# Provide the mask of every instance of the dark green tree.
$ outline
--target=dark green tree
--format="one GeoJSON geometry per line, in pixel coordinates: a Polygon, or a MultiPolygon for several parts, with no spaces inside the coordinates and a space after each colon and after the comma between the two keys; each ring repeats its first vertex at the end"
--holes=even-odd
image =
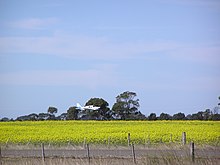
{"type": "Polygon", "coordinates": [[[169,114],[165,113],[161,113],[159,117],[159,120],[170,120],[171,118],[171,116],[169,114]]]}
{"type": "Polygon", "coordinates": [[[217,121],[219,121],[220,119],[220,114],[213,114],[212,116],[212,120],[217,121]]]}
{"type": "Polygon", "coordinates": [[[152,121],[153,120],[157,120],[157,117],[155,113],[151,113],[148,117],[149,118],[147,119],[152,121]]]}
{"type": "Polygon", "coordinates": [[[184,120],[185,118],[185,114],[180,112],[178,113],[173,115],[172,119],[175,120],[184,120]]]}
{"type": "Polygon", "coordinates": [[[58,112],[58,109],[55,107],[49,107],[47,112],[51,115],[53,115],[58,112]]]}
{"type": "Polygon", "coordinates": [[[29,119],[30,118],[26,115],[22,116],[20,116],[16,118],[16,121],[28,121],[29,119]]]}
{"type": "Polygon", "coordinates": [[[138,114],[138,109],[140,105],[139,104],[139,99],[135,99],[136,95],[137,96],[135,92],[131,92],[127,91],[121,94],[116,97],[116,103],[113,105],[112,110],[116,118],[124,120],[127,119],[134,119],[135,114],[138,114]]]}
{"type": "Polygon", "coordinates": [[[6,117],[3,117],[0,121],[6,122],[10,121],[10,119],[6,117]]]}
{"type": "Polygon", "coordinates": [[[29,119],[30,120],[34,121],[38,120],[38,115],[34,113],[28,115],[29,119]]]}
{"type": "Polygon", "coordinates": [[[191,120],[199,120],[199,117],[197,113],[191,115],[191,120]]]}
{"type": "Polygon", "coordinates": [[[48,120],[49,119],[51,115],[47,113],[39,113],[38,116],[38,120],[48,120]]]}
{"type": "Polygon", "coordinates": [[[67,115],[66,119],[69,120],[77,120],[78,119],[79,109],[78,108],[74,106],[75,107],[70,107],[67,111],[67,115]]]}
{"type": "Polygon", "coordinates": [[[88,116],[90,116],[91,120],[92,119],[107,120],[112,119],[112,112],[108,106],[109,106],[108,102],[101,98],[91,98],[90,100],[86,102],[85,106],[94,105],[92,106],[101,107],[97,110],[87,110],[87,112],[86,112],[88,116]]]}
{"type": "Polygon", "coordinates": [[[66,120],[67,116],[67,113],[63,113],[57,117],[57,120],[66,120]]]}
{"type": "Polygon", "coordinates": [[[130,118],[133,120],[146,120],[147,119],[146,116],[139,111],[137,113],[136,111],[133,115],[132,113],[130,118]]]}
{"type": "MultiPolygon", "coordinates": [[[[220,113],[219,115],[220,108],[220,102],[216,106],[217,107],[214,107],[211,118],[213,120],[217,120],[215,121],[220,120],[220,113]]],[[[220,101],[220,97],[220,95],[218,98],[219,100],[220,101]]]]}
{"type": "MultiPolygon", "coordinates": [[[[34,121],[39,120],[39,116],[37,114],[33,113],[31,114],[17,117],[17,119],[15,120],[20,121],[34,121]]],[[[48,117],[48,116],[47,115],[47,117],[48,117]]]]}
{"type": "Polygon", "coordinates": [[[220,106],[220,96],[218,97],[219,101],[218,105],[220,106]]]}
{"type": "Polygon", "coordinates": [[[210,109],[206,109],[203,113],[203,120],[210,120],[211,118],[211,116],[212,114],[210,109]]]}
{"type": "Polygon", "coordinates": [[[46,120],[56,120],[55,113],[57,113],[58,109],[55,107],[49,107],[47,113],[48,111],[49,118],[46,120]]]}

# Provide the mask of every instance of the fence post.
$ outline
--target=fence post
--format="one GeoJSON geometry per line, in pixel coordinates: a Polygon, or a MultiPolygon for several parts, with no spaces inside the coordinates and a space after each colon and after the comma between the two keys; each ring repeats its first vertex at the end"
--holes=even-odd
{"type": "Polygon", "coordinates": [[[163,141],[161,137],[160,139],[160,143],[163,143],[163,141]]]}
{"type": "Polygon", "coordinates": [[[27,143],[27,147],[30,143],[30,138],[27,143]]]}
{"type": "Polygon", "coordinates": [[[84,138],[83,147],[85,150],[87,146],[86,145],[86,138],[84,138]]]}
{"type": "Polygon", "coordinates": [[[134,147],[134,144],[132,142],[132,151],[133,161],[135,165],[136,163],[136,159],[134,147]]]}
{"type": "Polygon", "coordinates": [[[110,148],[110,137],[108,137],[108,148],[110,148]]]}
{"type": "Polygon", "coordinates": [[[44,143],[42,143],[42,157],[43,163],[45,160],[45,156],[44,143]]]}
{"type": "Polygon", "coordinates": [[[8,144],[10,138],[8,138],[6,142],[6,146],[7,148],[8,144]]]}
{"type": "Polygon", "coordinates": [[[172,138],[172,134],[170,134],[170,143],[174,142],[173,141],[172,138]]]}
{"type": "Polygon", "coordinates": [[[192,160],[193,163],[195,160],[195,155],[194,148],[195,150],[194,146],[195,148],[194,142],[191,142],[190,145],[190,153],[192,160]]]}
{"type": "Polygon", "coordinates": [[[148,145],[150,145],[151,144],[150,135],[148,135],[148,145]]]}
{"type": "Polygon", "coordinates": [[[1,145],[0,148],[0,165],[2,165],[2,156],[1,145]]]}
{"type": "Polygon", "coordinates": [[[182,144],[185,145],[186,143],[186,132],[183,132],[182,135],[182,144]]]}
{"type": "Polygon", "coordinates": [[[70,140],[68,140],[68,144],[67,144],[69,148],[70,144],[70,140]]]}
{"type": "Polygon", "coordinates": [[[147,140],[146,141],[146,137],[145,135],[144,142],[144,148],[146,148],[147,140]]]}
{"type": "Polygon", "coordinates": [[[86,144],[87,152],[88,161],[89,165],[90,165],[90,155],[89,144],[86,144]]]}
{"type": "Polygon", "coordinates": [[[128,146],[130,146],[130,133],[128,133],[128,146]]]}

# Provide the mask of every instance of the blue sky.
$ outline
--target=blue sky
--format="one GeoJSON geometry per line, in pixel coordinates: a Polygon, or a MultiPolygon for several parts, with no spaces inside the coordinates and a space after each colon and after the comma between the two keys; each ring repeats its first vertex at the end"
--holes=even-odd
{"type": "Polygon", "coordinates": [[[74,106],[77,102],[84,104],[91,98],[96,97],[103,98],[109,103],[111,108],[115,101],[115,97],[126,90],[136,92],[140,102],[140,111],[147,116],[152,112],[158,115],[162,112],[173,114],[178,112],[193,113],[217,106],[220,90],[220,0],[156,0],[152,1],[142,0],[112,0],[106,1],[96,0],[90,1],[83,0],[79,1],[75,0],[40,0],[36,1],[24,0],[0,0],[0,118],[7,116],[14,118],[18,116],[33,113],[46,112],[49,106],[57,106],[59,114],[67,111],[70,106],[74,106]]]}

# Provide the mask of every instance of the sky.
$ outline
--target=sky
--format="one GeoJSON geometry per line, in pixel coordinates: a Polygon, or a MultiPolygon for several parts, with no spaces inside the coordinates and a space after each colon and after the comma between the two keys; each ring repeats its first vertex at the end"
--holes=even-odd
{"type": "Polygon", "coordinates": [[[148,116],[152,112],[158,115],[163,112],[173,114],[180,112],[191,114],[208,108],[212,109],[217,105],[220,92],[220,0],[156,0],[152,1],[144,0],[63,0],[40,0],[36,1],[26,0],[0,0],[0,118],[7,117],[12,118],[33,113],[47,112],[49,105],[58,108],[58,114],[66,112],[68,108],[79,103],[83,105],[91,98],[102,98],[108,102],[111,109],[118,95],[126,91],[136,92],[140,105],[139,111],[148,116]]]}

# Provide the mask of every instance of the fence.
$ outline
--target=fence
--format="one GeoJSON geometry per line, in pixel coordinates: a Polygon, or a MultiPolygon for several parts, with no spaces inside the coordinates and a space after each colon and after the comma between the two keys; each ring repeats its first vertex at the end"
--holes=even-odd
{"type": "Polygon", "coordinates": [[[1,151],[0,157],[3,158],[42,158],[43,163],[47,158],[57,157],[72,158],[77,158],[88,159],[89,163],[92,158],[105,158],[109,157],[113,158],[117,158],[132,159],[134,164],[136,164],[137,160],[141,157],[155,157],[160,158],[173,155],[173,157],[178,157],[183,156],[189,158],[190,156],[193,162],[195,159],[194,143],[192,143],[190,148],[188,147],[185,148],[180,150],[180,149],[167,149],[159,148],[161,149],[153,148],[141,148],[132,144],[128,147],[124,147],[104,148],[99,148],[96,146],[91,146],[93,145],[86,144],[86,148],[71,148],[73,149],[67,148],[52,148],[43,144],[41,145],[41,149],[39,146],[35,148],[26,149],[22,149],[2,148],[1,151]]]}
{"type": "MultiPolygon", "coordinates": [[[[108,157],[115,158],[119,158],[132,159],[134,164],[136,164],[138,159],[145,157],[157,157],[157,158],[169,156],[178,157],[184,157],[190,159],[193,163],[195,160],[195,155],[202,157],[206,157],[211,152],[203,152],[199,150],[195,151],[195,145],[192,141],[189,146],[186,143],[186,134],[184,131],[182,134],[182,145],[177,145],[182,147],[170,148],[160,148],[141,147],[132,143],[130,138],[131,134],[129,132],[127,136],[128,146],[110,146],[109,143],[110,140],[108,138],[108,145],[103,147],[95,146],[91,144],[86,143],[86,139],[84,139],[84,143],[82,147],[75,147],[68,142],[68,147],[64,148],[58,148],[60,147],[51,148],[54,146],[46,145],[43,143],[39,146],[34,147],[26,149],[25,148],[19,149],[12,148],[8,147],[0,147],[0,159],[9,158],[23,157],[27,157],[31,158],[33,157],[42,158],[43,163],[48,158],[55,157],[74,158],[78,158],[87,159],[89,164],[90,164],[92,158],[104,158],[108,157]]],[[[209,156],[220,155],[220,151],[218,150],[214,154],[209,156]]],[[[172,140],[172,134],[171,137],[172,140]]]]}

